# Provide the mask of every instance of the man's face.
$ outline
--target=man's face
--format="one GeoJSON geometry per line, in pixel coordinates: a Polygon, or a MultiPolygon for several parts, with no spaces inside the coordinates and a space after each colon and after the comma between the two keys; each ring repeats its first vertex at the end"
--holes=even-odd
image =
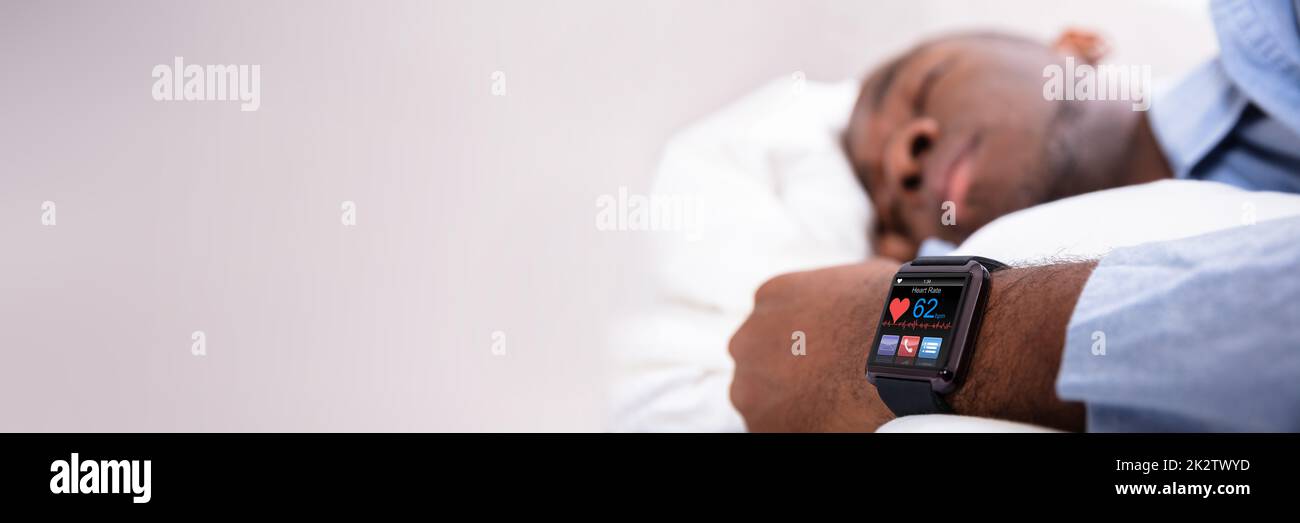
{"type": "Polygon", "coordinates": [[[1054,179],[1062,168],[1053,149],[1057,112],[1064,106],[1043,99],[1043,67],[1058,60],[1047,46],[1009,38],[973,36],[945,39],[926,44],[875,71],[865,83],[845,136],[846,151],[876,210],[876,226],[872,238],[878,254],[909,260],[920,241],[931,236],[957,243],[997,217],[1047,200],[1054,179]]]}

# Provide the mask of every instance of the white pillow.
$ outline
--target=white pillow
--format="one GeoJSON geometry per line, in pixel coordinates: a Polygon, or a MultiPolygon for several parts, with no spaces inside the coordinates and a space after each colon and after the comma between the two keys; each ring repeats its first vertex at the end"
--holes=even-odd
{"type": "Polygon", "coordinates": [[[1116,248],[1150,242],[1183,238],[1262,221],[1300,214],[1300,195],[1271,192],[1254,192],[1219,183],[1189,180],[1167,180],[1090,193],[1036,206],[1004,216],[981,228],[959,246],[953,255],[983,255],[1011,264],[1040,263],[1063,259],[1097,259],[1116,248]]]}
{"type": "Polygon", "coordinates": [[[697,225],[679,233],[654,233],[654,301],[628,312],[610,331],[612,381],[609,429],[625,431],[736,431],[745,429],[728,396],[733,364],[727,352],[728,340],[751,310],[754,292],[761,283],[777,274],[863,260],[868,254],[865,232],[870,213],[868,202],[841,150],[840,137],[859,91],[856,80],[829,84],[781,78],[678,133],[669,141],[660,162],[653,191],[657,195],[687,195],[698,204],[697,225]]]}
{"type": "Polygon", "coordinates": [[[883,433],[1014,433],[1061,432],[1056,430],[1040,426],[1015,422],[977,417],[946,414],[929,414],[927,415],[914,415],[897,418],[879,427],[876,432],[883,433]]]}

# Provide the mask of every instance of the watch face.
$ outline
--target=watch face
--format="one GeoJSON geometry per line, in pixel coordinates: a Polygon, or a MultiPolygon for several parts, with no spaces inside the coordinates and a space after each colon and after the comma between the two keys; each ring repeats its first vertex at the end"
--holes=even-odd
{"type": "Polygon", "coordinates": [[[956,330],[961,301],[968,284],[968,274],[896,274],[877,332],[876,342],[869,361],[872,366],[914,369],[941,369],[944,365],[956,330]]]}

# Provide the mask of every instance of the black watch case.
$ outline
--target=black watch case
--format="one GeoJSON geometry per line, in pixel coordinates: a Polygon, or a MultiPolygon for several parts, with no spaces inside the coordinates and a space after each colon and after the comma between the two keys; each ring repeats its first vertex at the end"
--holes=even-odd
{"type": "Polygon", "coordinates": [[[977,261],[972,260],[963,265],[942,266],[937,265],[913,266],[910,262],[900,267],[894,278],[932,275],[940,277],[951,277],[957,275],[969,275],[958,309],[952,344],[948,350],[948,355],[943,365],[937,368],[902,368],[872,364],[872,358],[876,353],[882,334],[879,327],[885,321],[888,308],[889,293],[887,293],[867,357],[866,375],[871,384],[876,385],[876,377],[881,377],[930,382],[932,390],[939,394],[947,394],[956,389],[964,377],[964,370],[972,356],[988,299],[990,272],[977,261]]]}

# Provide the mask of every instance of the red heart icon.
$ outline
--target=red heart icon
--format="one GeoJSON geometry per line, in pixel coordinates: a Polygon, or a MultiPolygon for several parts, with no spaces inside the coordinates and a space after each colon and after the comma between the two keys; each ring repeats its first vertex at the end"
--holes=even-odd
{"type": "Polygon", "coordinates": [[[910,299],[906,298],[898,299],[900,298],[894,298],[890,303],[889,310],[893,317],[893,321],[897,321],[900,316],[906,312],[910,303],[910,299]]]}

